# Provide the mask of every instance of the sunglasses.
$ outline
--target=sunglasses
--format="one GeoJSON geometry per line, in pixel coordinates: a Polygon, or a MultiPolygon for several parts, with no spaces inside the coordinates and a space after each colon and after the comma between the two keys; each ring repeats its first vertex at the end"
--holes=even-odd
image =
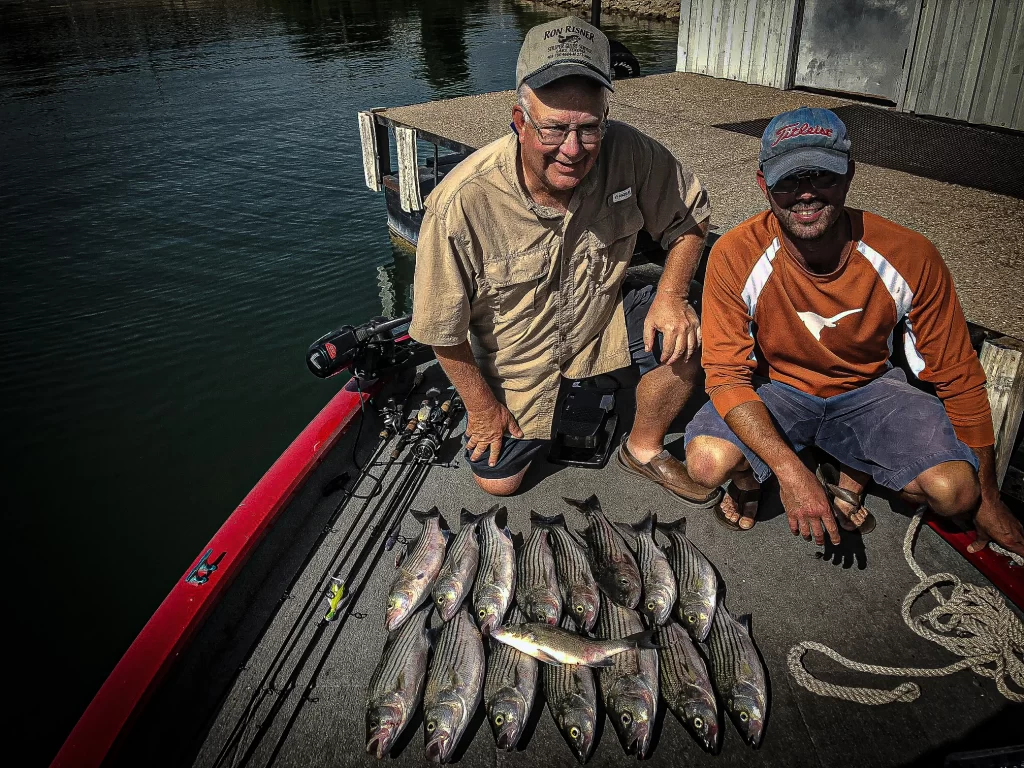
{"type": "Polygon", "coordinates": [[[821,191],[835,187],[843,177],[835,173],[826,171],[810,171],[789,175],[779,180],[768,189],[774,194],[792,194],[797,192],[803,181],[808,181],[815,190],[821,191]]]}

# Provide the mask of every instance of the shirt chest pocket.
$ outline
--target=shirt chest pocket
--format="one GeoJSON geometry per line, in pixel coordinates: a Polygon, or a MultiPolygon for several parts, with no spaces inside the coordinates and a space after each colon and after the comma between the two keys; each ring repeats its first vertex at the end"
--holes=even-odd
{"type": "Polygon", "coordinates": [[[618,290],[632,255],[636,235],[644,224],[643,215],[631,201],[614,206],[610,213],[596,221],[588,230],[587,258],[588,262],[587,277],[590,284],[605,292],[618,290]]]}
{"type": "Polygon", "coordinates": [[[533,316],[538,307],[540,289],[550,270],[552,258],[552,247],[545,245],[486,261],[483,266],[486,280],[492,291],[492,302],[497,318],[505,323],[533,316]]]}

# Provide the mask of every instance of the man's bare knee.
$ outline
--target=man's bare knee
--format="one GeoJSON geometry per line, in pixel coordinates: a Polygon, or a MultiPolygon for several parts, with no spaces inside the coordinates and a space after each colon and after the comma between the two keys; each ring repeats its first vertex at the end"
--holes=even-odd
{"type": "Polygon", "coordinates": [[[697,378],[701,370],[701,351],[699,345],[691,357],[687,360],[681,357],[671,364],[670,368],[679,378],[685,381],[691,381],[697,378]]]}
{"type": "Polygon", "coordinates": [[[949,461],[937,465],[922,472],[911,485],[916,485],[929,507],[938,515],[951,516],[972,511],[976,505],[980,494],[980,486],[976,471],[967,461],[949,461]]]}
{"type": "Polygon", "coordinates": [[[715,437],[701,435],[693,438],[686,447],[686,461],[688,473],[695,482],[708,487],[718,486],[725,482],[729,477],[744,461],[743,453],[728,441],[715,437]]]}
{"type": "Polygon", "coordinates": [[[528,465],[515,475],[505,478],[484,478],[474,475],[476,482],[483,490],[492,495],[497,496],[507,496],[511,495],[517,491],[530,465],[528,465]]]}

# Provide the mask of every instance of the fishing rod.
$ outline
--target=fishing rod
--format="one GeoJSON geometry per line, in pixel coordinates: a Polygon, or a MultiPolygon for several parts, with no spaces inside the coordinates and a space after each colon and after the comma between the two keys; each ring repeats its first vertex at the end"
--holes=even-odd
{"type": "MultiPolygon", "coordinates": [[[[299,676],[310,660],[329,627],[335,627],[334,631],[318,660],[309,683],[304,687],[302,695],[289,717],[286,726],[277,740],[266,766],[272,765],[282,746],[304,703],[315,686],[315,681],[330,655],[336,641],[352,614],[351,610],[369,579],[384,550],[381,546],[377,555],[355,588],[345,590],[346,581],[337,576],[332,578],[332,589],[327,613],[317,622],[310,637],[283,685],[276,689],[278,695],[259,724],[253,737],[240,761],[233,761],[232,765],[248,765],[295,687],[299,676]]],[[[424,481],[428,466],[403,462],[403,469],[411,467],[394,497],[406,497],[411,489],[414,496],[424,481]]],[[[257,711],[272,690],[268,689],[260,694],[258,703],[252,710],[252,714],[257,711]]],[[[367,542],[367,546],[374,541],[376,535],[372,533],[367,542]]],[[[239,722],[235,730],[244,726],[239,722]]]]}
{"type": "MultiPolygon", "coordinates": [[[[341,551],[349,541],[350,536],[346,535],[328,562],[316,583],[317,587],[311,592],[255,690],[253,695],[217,757],[215,765],[222,764],[228,752],[242,735],[240,731],[273,688],[267,684],[278,674],[285,659],[290,655],[300,637],[300,631],[312,616],[332,573],[340,561],[341,551]]],[[[284,594],[277,604],[253,647],[258,647],[269,628],[326,537],[332,530],[343,509],[352,498],[372,498],[374,494],[359,496],[355,492],[366,475],[373,476],[367,470],[380,458],[390,440],[400,431],[403,420],[404,404],[423,381],[422,372],[417,372],[410,387],[405,393],[400,404],[395,404],[391,398],[385,408],[391,412],[384,416],[384,425],[378,436],[378,442],[372,455],[341,502],[337,505],[313,546],[309,549],[300,568],[296,572],[284,594]]],[[[418,410],[410,414],[411,427],[406,428],[410,434],[416,427],[418,410]]],[[[381,484],[394,461],[390,461],[379,479],[373,478],[381,484]]],[[[366,510],[365,505],[353,522],[353,529],[362,519],[366,510]]],[[[235,672],[236,679],[242,668],[235,672]]],[[[378,508],[386,496],[378,502],[378,508]]]]}
{"type": "MultiPolygon", "coordinates": [[[[272,764],[292,727],[303,703],[307,700],[326,661],[352,612],[346,609],[338,619],[336,627],[305,688],[299,703],[293,711],[267,763],[272,764]]],[[[411,501],[422,486],[435,457],[423,451],[409,464],[411,450],[403,462],[403,469],[412,466],[392,499],[411,501]]],[[[428,444],[439,446],[449,437],[460,417],[461,401],[456,393],[445,403],[444,418],[418,419],[418,423],[428,425],[435,430],[441,430],[441,434],[430,439],[428,444]]],[[[325,617],[319,621],[288,679],[278,692],[287,695],[293,690],[298,677],[315,650],[328,626],[335,625],[325,617]]],[[[251,760],[286,699],[286,695],[279,695],[261,722],[240,763],[245,766],[251,760]]],[[[343,596],[344,607],[349,608],[356,603],[384,551],[383,547],[377,547],[376,554],[357,586],[343,596]]],[[[366,558],[374,549],[373,545],[393,513],[380,519],[350,572],[350,577],[359,570],[366,558]]],[[[421,439],[426,436],[427,425],[421,428],[421,439]]],[[[235,734],[242,725],[241,721],[231,735],[237,740],[235,734]]],[[[260,703],[270,692],[264,690],[260,703]]],[[[226,752],[229,745],[225,745],[222,754],[226,752]]]]}
{"type": "MultiPolygon", "coordinates": [[[[440,391],[435,388],[428,391],[424,406],[417,412],[416,425],[409,440],[411,446],[405,460],[406,467],[411,456],[414,460],[411,470],[402,477],[401,469],[394,483],[395,491],[381,513],[380,502],[355,536],[356,541],[361,540],[370,524],[380,511],[380,521],[387,521],[394,517],[395,509],[400,509],[409,493],[409,488],[415,488],[421,474],[425,480],[425,470],[421,472],[422,468],[429,468],[442,441],[440,437],[441,432],[453,426],[450,418],[446,421],[454,403],[459,402],[455,393],[439,406],[437,401],[440,391]]],[[[331,593],[328,598],[329,608],[324,618],[328,621],[333,621],[343,600],[347,602],[346,581],[341,578],[341,569],[332,579],[331,593]]],[[[379,522],[372,532],[350,573],[355,573],[365,558],[367,549],[382,533],[379,522]]],[[[342,562],[351,562],[353,546],[342,562]]],[[[390,535],[385,543],[386,549],[390,550],[393,543],[390,535]]]]}
{"type": "MultiPolygon", "coordinates": [[[[441,417],[433,420],[434,435],[426,444],[432,450],[423,449],[414,456],[419,476],[410,485],[406,498],[409,504],[396,507],[404,513],[422,486],[437,454],[437,450],[450,436],[461,417],[461,399],[456,391],[441,408],[441,417]]],[[[337,626],[304,689],[299,702],[289,717],[267,762],[268,766],[273,764],[293,726],[303,705],[309,698],[347,620],[353,614],[347,610],[339,619],[337,626]]],[[[350,571],[350,575],[358,571],[366,557],[376,548],[376,553],[363,574],[359,584],[350,591],[345,603],[346,607],[354,606],[385,550],[382,546],[373,547],[383,529],[380,522],[369,538],[357,562],[350,571]]],[[[282,696],[274,704],[269,717],[262,722],[260,730],[243,759],[242,765],[247,764],[267,726],[283,705],[282,696]]],[[[314,638],[296,669],[301,669],[329,622],[321,621],[314,638]]],[[[298,675],[295,671],[286,689],[291,690],[298,675]]],[[[381,523],[388,523],[382,517],[381,523]]]]}

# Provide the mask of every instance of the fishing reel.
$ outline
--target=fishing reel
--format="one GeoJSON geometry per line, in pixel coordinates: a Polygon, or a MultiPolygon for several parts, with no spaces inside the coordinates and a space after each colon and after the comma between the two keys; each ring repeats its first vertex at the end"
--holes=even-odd
{"type": "Polygon", "coordinates": [[[407,316],[394,319],[376,317],[361,326],[347,325],[326,334],[311,344],[306,353],[307,368],[318,378],[327,378],[348,369],[353,376],[364,380],[377,379],[399,368],[416,365],[432,358],[433,354],[431,348],[415,341],[407,334],[412,317],[407,316]]]}

